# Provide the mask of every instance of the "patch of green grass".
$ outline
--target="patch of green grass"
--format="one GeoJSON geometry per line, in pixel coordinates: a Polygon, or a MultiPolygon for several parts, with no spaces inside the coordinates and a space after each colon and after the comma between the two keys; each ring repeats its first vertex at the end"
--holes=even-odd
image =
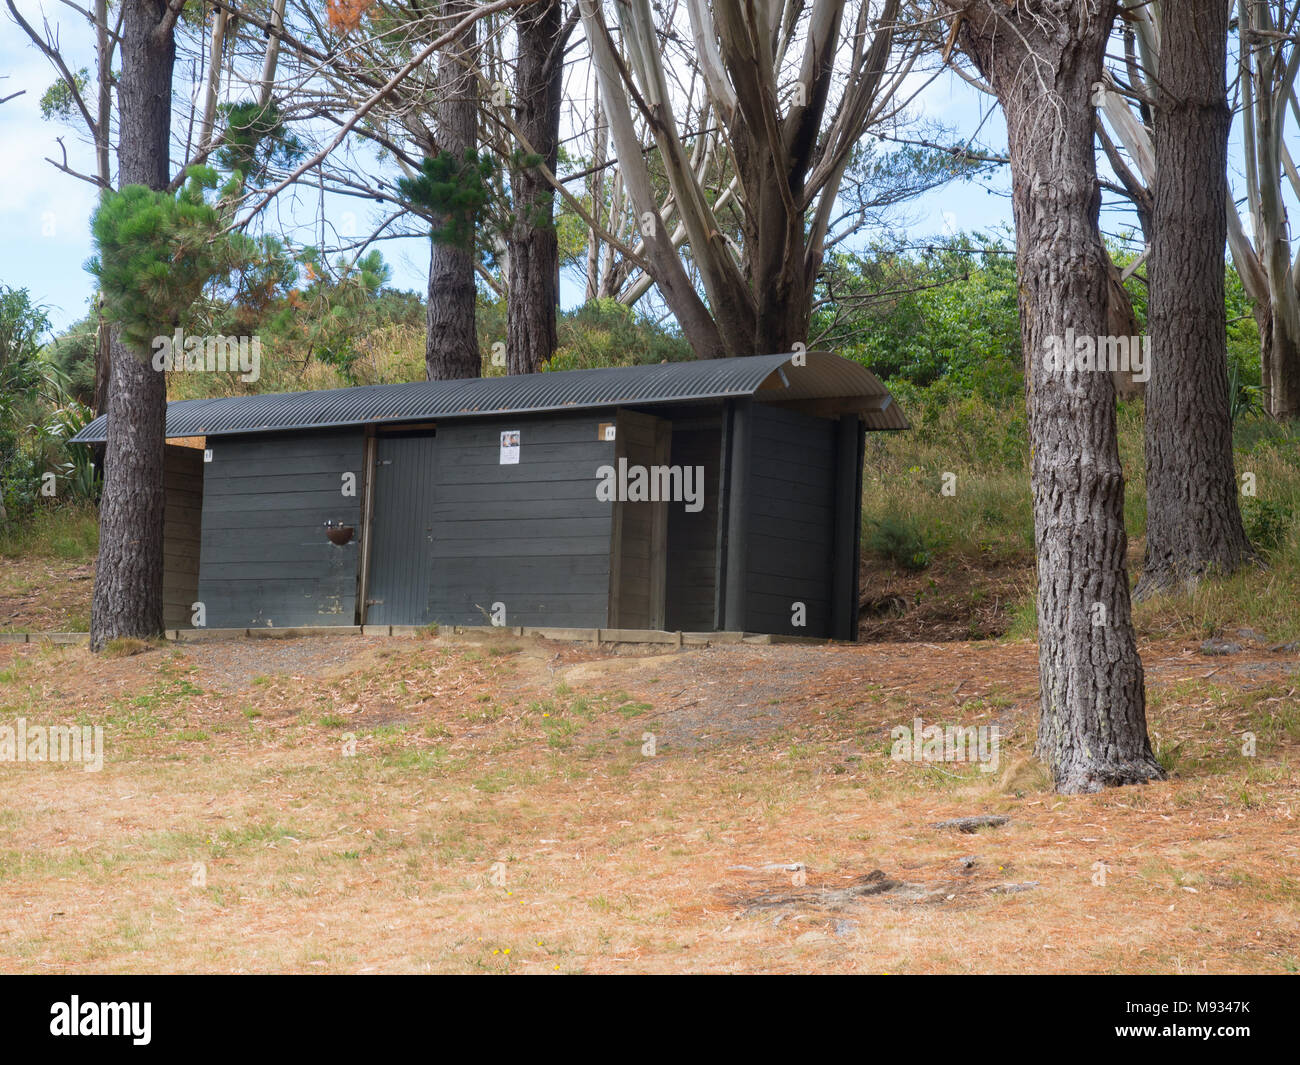
{"type": "Polygon", "coordinates": [[[90,505],[71,505],[39,506],[26,519],[9,523],[0,529],[0,556],[7,557],[39,558],[91,562],[98,553],[98,509],[90,505]]]}
{"type": "Polygon", "coordinates": [[[404,747],[386,751],[380,757],[381,764],[389,768],[420,771],[443,770],[447,768],[447,750],[440,745],[430,749],[404,747]]]}
{"type": "Polygon", "coordinates": [[[171,711],[186,704],[192,697],[204,694],[201,689],[186,679],[168,679],[139,694],[114,701],[109,704],[104,715],[81,714],[79,723],[102,725],[107,728],[119,729],[128,734],[150,737],[171,728],[174,722],[171,711]]]}
{"type": "Polygon", "coordinates": [[[630,701],[618,706],[614,709],[619,715],[627,719],[639,716],[653,709],[652,704],[641,702],[634,702],[630,701]]]}
{"type": "Polygon", "coordinates": [[[212,858],[220,858],[235,850],[241,850],[256,845],[273,843],[289,838],[302,842],[306,837],[300,832],[268,821],[264,821],[237,828],[226,828],[209,841],[212,858]]]}
{"type": "Polygon", "coordinates": [[[146,640],[128,637],[109,640],[104,646],[103,653],[108,658],[122,658],[150,652],[164,645],[163,639],[146,640]]]}

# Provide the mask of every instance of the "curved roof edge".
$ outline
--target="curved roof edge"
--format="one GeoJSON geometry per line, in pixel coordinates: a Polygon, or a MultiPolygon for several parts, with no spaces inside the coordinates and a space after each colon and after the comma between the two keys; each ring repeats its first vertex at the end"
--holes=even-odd
{"type": "MultiPolygon", "coordinates": [[[[333,390],[223,397],[169,402],[165,435],[169,439],[354,426],[683,402],[751,396],[757,401],[779,403],[823,414],[858,413],[870,429],[909,429],[909,424],[884,385],[865,367],[825,351],[806,352],[470,379],[362,386],[333,390]]],[[[103,443],[107,436],[107,415],[101,415],[71,438],[76,443],[103,443]]]]}

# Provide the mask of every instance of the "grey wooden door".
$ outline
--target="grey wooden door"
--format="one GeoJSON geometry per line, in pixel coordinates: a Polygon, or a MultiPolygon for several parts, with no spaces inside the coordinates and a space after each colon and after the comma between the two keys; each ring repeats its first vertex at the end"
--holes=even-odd
{"type": "Polygon", "coordinates": [[[373,521],[366,617],[366,624],[420,625],[428,624],[434,534],[433,506],[435,491],[435,437],[431,434],[414,436],[380,436],[376,443],[376,465],[374,471],[373,521]]]}

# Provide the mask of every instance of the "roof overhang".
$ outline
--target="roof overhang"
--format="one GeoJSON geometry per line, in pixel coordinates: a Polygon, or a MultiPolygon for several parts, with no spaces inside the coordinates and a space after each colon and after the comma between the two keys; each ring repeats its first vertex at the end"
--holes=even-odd
{"type": "MultiPolygon", "coordinates": [[[[165,435],[167,439],[341,428],[356,426],[571,411],[752,397],[755,401],[776,403],[824,416],[857,413],[870,429],[904,429],[910,426],[885,387],[867,368],[828,352],[814,351],[733,358],[457,380],[375,385],[323,391],[253,395],[177,401],[168,404],[165,435]]],[[[71,439],[78,443],[101,443],[107,439],[107,416],[99,416],[71,439]]]]}

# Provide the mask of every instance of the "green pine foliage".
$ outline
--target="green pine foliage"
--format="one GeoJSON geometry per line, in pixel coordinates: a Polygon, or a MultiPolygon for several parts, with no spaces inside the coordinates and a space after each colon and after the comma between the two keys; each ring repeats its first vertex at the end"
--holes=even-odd
{"type": "Polygon", "coordinates": [[[221,146],[214,156],[216,164],[225,171],[242,175],[247,183],[260,184],[272,163],[292,164],[304,156],[305,150],[297,138],[286,126],[281,112],[273,101],[262,107],[257,101],[248,100],[235,103],[224,103],[218,106],[224,123],[221,146]]]}
{"type": "Polygon", "coordinates": [[[492,197],[492,183],[495,167],[492,157],[487,153],[480,154],[468,148],[460,160],[448,150],[424,159],[419,176],[399,179],[398,187],[401,194],[412,206],[441,219],[441,225],[435,228],[431,235],[434,242],[468,248],[473,247],[479,222],[492,197]]]}
{"type": "Polygon", "coordinates": [[[138,348],[148,348],[152,337],[168,333],[181,323],[208,283],[226,275],[250,253],[250,241],[241,235],[224,232],[231,212],[230,203],[239,188],[238,176],[225,186],[215,204],[205,199],[205,191],[217,188],[217,173],[210,167],[191,167],[188,182],[174,195],[136,184],[105,192],[92,220],[92,233],[96,254],[86,266],[97,279],[103,296],[105,317],[119,325],[128,344],[138,348]]]}

